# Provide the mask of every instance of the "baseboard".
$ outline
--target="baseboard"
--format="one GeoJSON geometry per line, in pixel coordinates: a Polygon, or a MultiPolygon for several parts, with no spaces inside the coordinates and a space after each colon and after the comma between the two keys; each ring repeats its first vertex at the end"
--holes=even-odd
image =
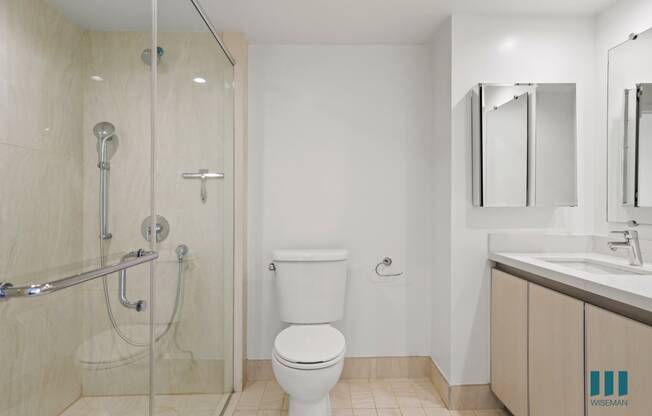
{"type": "Polygon", "coordinates": [[[449,406],[449,383],[432,358],[428,357],[429,358],[428,369],[428,376],[436,391],[437,391],[447,407],[449,406]]]}
{"type": "Polygon", "coordinates": [[[266,381],[274,379],[272,368],[271,361],[270,359],[246,359],[246,373],[245,377],[248,383],[259,381],[266,381]]]}
{"type": "MultiPolygon", "coordinates": [[[[414,356],[409,357],[355,357],[345,358],[341,379],[371,379],[417,377],[428,377],[430,357],[414,356]]],[[[272,371],[271,360],[267,359],[248,359],[246,369],[246,378],[249,382],[272,380],[274,376],[272,371]]]]}
{"type": "Polygon", "coordinates": [[[429,358],[429,378],[449,410],[474,410],[497,409],[504,407],[491,390],[489,384],[473,385],[451,385],[433,360],[429,358]]]}

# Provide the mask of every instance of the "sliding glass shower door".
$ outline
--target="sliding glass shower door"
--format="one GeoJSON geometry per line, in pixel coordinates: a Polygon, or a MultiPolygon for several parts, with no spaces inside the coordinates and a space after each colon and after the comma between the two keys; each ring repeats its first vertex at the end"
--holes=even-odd
{"type": "Polygon", "coordinates": [[[152,45],[152,5],[149,0],[117,3],[74,0],[1,0],[0,5],[0,229],[0,315],[3,322],[0,339],[0,397],[0,416],[114,415],[149,413],[152,310],[156,305],[152,292],[154,248],[141,234],[141,222],[152,215],[152,69],[140,58],[152,45]]]}
{"type": "Polygon", "coordinates": [[[175,409],[179,415],[209,414],[224,403],[232,389],[233,359],[233,143],[233,66],[194,4],[188,1],[158,0],[157,44],[160,54],[157,71],[156,128],[156,211],[171,224],[169,236],[157,245],[162,258],[156,265],[156,326],[174,320],[174,331],[167,337],[157,339],[155,362],[155,389],[160,410],[175,409]],[[180,285],[183,289],[180,295],[175,289],[180,285]],[[179,253],[184,253],[183,261],[179,261],[179,253]]]}
{"type": "Polygon", "coordinates": [[[218,415],[232,389],[233,357],[233,67],[192,0],[136,0],[125,2],[74,0],[0,0],[0,251],[0,368],[4,369],[0,378],[0,416],[59,416],[218,415]]]}

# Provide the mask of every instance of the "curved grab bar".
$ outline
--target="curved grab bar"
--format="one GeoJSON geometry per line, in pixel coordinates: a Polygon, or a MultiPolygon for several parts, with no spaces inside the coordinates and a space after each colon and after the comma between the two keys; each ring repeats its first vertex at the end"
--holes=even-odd
{"type": "MultiPolygon", "coordinates": [[[[127,280],[127,269],[123,269],[119,271],[118,290],[120,303],[125,307],[130,309],[134,309],[139,312],[145,311],[146,307],[146,301],[142,300],[137,300],[136,302],[132,302],[128,300],[126,292],[127,280]]],[[[144,256],[146,252],[142,249],[138,249],[140,250],[130,252],[125,255],[121,259],[123,262],[131,258],[139,258],[144,256]]]]}
{"type": "Polygon", "coordinates": [[[40,284],[36,284],[16,287],[8,282],[0,282],[0,300],[7,300],[10,298],[19,298],[40,296],[68,288],[74,286],[123,270],[145,263],[156,260],[160,255],[156,252],[143,250],[141,256],[127,259],[116,264],[110,265],[57,280],[40,284]]]}
{"type": "Polygon", "coordinates": [[[375,272],[378,276],[383,277],[397,277],[403,275],[403,272],[397,273],[390,273],[392,274],[383,273],[379,272],[379,268],[382,266],[386,266],[387,267],[391,266],[393,262],[391,258],[389,257],[385,257],[382,261],[377,264],[375,268],[375,272]]]}

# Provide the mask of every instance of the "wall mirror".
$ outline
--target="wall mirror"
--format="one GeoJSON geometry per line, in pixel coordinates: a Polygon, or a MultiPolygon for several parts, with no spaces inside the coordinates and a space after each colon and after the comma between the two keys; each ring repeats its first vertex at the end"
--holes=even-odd
{"type": "Polygon", "coordinates": [[[652,224],[652,58],[649,53],[652,43],[652,29],[637,35],[631,35],[629,40],[609,50],[608,87],[608,198],[607,202],[608,222],[624,222],[635,220],[640,223],[652,224]]]}
{"type": "Polygon", "coordinates": [[[543,207],[576,206],[576,84],[564,83],[528,83],[524,84],[479,84],[472,92],[473,204],[482,207],[543,207]]]}

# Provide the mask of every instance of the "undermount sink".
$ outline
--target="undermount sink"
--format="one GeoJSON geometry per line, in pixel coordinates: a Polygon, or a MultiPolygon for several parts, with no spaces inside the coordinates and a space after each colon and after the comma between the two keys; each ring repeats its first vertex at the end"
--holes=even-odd
{"type": "Polygon", "coordinates": [[[545,261],[551,263],[581,271],[594,274],[623,275],[649,275],[651,272],[644,270],[638,270],[634,267],[623,266],[619,265],[609,264],[591,259],[577,258],[546,258],[545,261]]]}

